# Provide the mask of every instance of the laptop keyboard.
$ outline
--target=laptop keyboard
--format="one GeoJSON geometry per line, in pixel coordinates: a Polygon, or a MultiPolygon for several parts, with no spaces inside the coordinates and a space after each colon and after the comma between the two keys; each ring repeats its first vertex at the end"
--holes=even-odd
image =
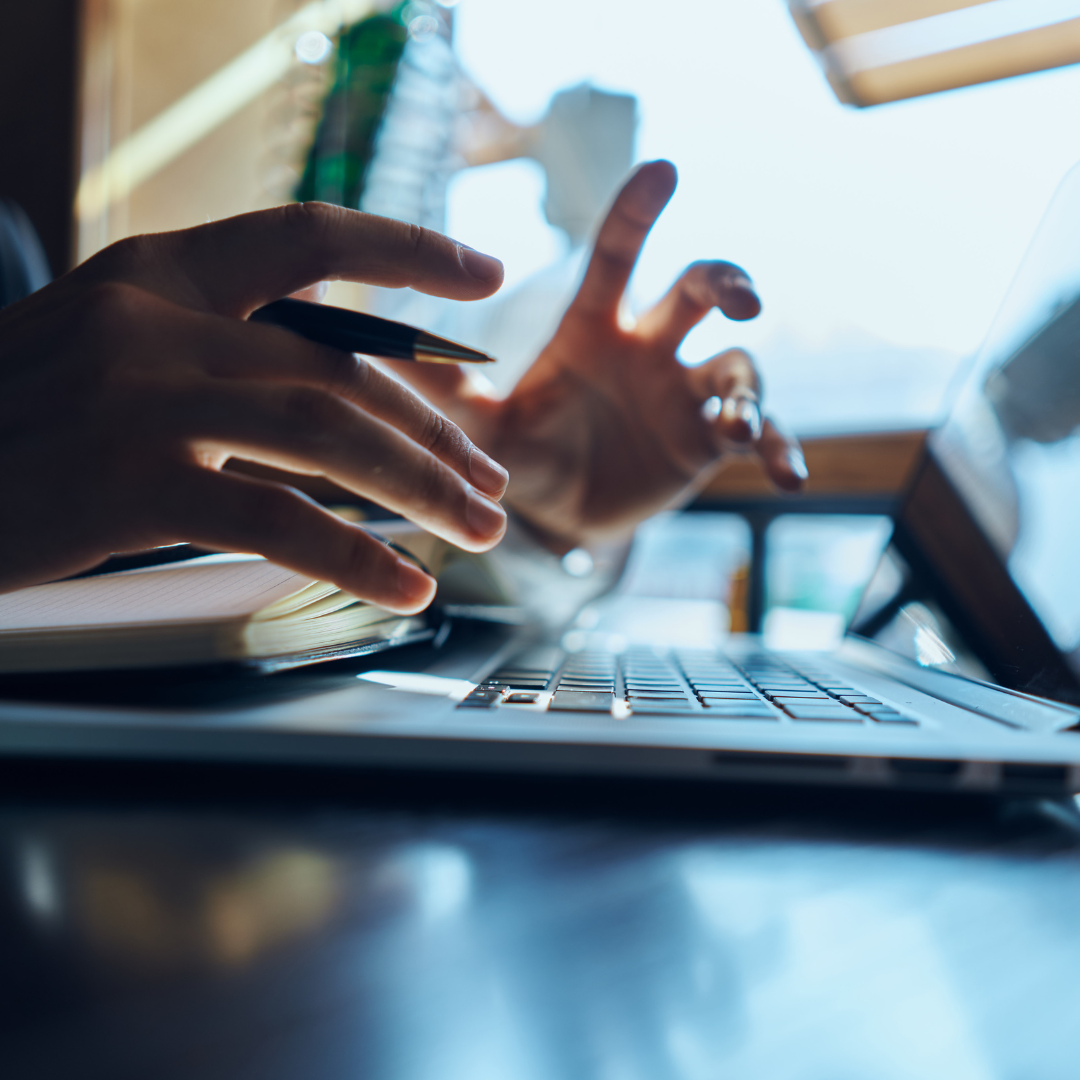
{"type": "Polygon", "coordinates": [[[495,708],[503,704],[537,704],[550,692],[549,712],[615,712],[625,716],[776,722],[872,723],[883,726],[917,726],[916,720],[851,686],[822,668],[800,661],[798,666],[768,652],[734,658],[703,650],[677,650],[664,655],[643,648],[616,654],[597,651],[563,654],[551,649],[522,654],[484,680],[459,705],[464,708],[495,708]]]}

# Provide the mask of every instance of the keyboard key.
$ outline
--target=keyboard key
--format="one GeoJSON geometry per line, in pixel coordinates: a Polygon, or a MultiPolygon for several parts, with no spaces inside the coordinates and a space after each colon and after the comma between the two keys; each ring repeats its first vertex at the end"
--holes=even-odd
{"type": "Polygon", "coordinates": [[[858,706],[858,710],[863,713],[876,719],[903,718],[903,714],[891,707],[879,704],[875,706],[858,706]]]}
{"type": "Polygon", "coordinates": [[[557,691],[553,694],[549,710],[554,711],[564,711],[609,712],[614,699],[612,694],[580,691],[557,691]]]}
{"type": "Polygon", "coordinates": [[[681,705],[674,703],[665,703],[661,702],[651,703],[644,702],[636,703],[631,702],[631,712],[637,716],[701,716],[688,703],[681,705]]]}
{"type": "Polygon", "coordinates": [[[862,717],[855,710],[838,706],[833,708],[825,707],[799,705],[801,706],[785,706],[787,712],[794,720],[807,721],[849,722],[862,723],[862,717]]]}
{"type": "Polygon", "coordinates": [[[493,708],[499,703],[502,697],[501,691],[489,689],[478,688],[473,690],[458,704],[458,708],[493,708]]]}
{"type": "Polygon", "coordinates": [[[700,697],[699,700],[705,705],[710,707],[755,708],[766,708],[764,702],[757,698],[728,698],[700,697]]]}
{"type": "Polygon", "coordinates": [[[844,707],[839,702],[817,699],[786,699],[778,698],[768,695],[769,699],[774,705],[786,709],[790,707],[835,709],[844,707]]]}
{"type": "Polygon", "coordinates": [[[779,715],[768,710],[738,709],[721,709],[707,708],[703,714],[713,719],[724,720],[763,720],[776,721],[780,719],[779,715]]]}
{"type": "Polygon", "coordinates": [[[534,692],[515,692],[507,695],[505,699],[506,703],[517,704],[530,704],[535,703],[538,699],[538,693],[534,692]]]}
{"type": "Polygon", "coordinates": [[[722,700],[710,699],[703,699],[702,704],[711,710],[736,712],[740,711],[747,712],[759,712],[774,716],[775,710],[760,699],[736,700],[726,699],[722,700]]]}

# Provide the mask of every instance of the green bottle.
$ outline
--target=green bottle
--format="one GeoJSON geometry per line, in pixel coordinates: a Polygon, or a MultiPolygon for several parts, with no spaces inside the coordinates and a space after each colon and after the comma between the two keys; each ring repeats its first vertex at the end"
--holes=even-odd
{"type": "Polygon", "coordinates": [[[403,20],[406,3],[401,3],[388,12],[371,16],[341,31],[336,46],[334,80],[325,100],[323,110],[295,197],[299,201],[318,200],[358,209],[364,186],[365,175],[371,162],[376,136],[388,102],[408,36],[403,20]]]}

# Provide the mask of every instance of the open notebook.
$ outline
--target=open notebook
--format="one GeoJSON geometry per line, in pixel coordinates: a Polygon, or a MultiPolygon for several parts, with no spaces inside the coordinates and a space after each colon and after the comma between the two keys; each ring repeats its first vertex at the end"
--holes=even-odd
{"type": "MultiPolygon", "coordinates": [[[[405,617],[361,601],[324,581],[318,581],[252,555],[214,555],[182,562],[36,586],[0,596],[0,674],[169,667],[226,662],[258,662],[256,667],[279,667],[365,652],[418,640],[433,633],[425,616],[405,617]]],[[[396,543],[411,552],[440,579],[470,563],[473,578],[485,576],[473,557],[411,526],[406,531],[390,530],[396,543]]],[[[488,576],[486,600],[498,602],[498,584],[488,576]]]]}

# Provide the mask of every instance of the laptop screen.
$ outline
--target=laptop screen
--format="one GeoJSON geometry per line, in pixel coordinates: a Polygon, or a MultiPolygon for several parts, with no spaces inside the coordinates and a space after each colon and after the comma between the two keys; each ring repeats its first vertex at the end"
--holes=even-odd
{"type": "MultiPolygon", "coordinates": [[[[1080,168],[1069,172],[1053,199],[984,344],[968,372],[945,422],[929,436],[927,463],[898,519],[895,542],[855,621],[874,624],[873,609],[882,611],[881,578],[909,575],[912,561],[938,584],[946,577],[951,621],[969,623],[960,633],[967,640],[1014,636],[1013,654],[985,640],[973,650],[985,673],[1002,683],[1052,696],[1076,698],[1080,668],[1080,168]],[[979,581],[980,560],[986,565],[994,555],[1000,581],[979,581]],[[940,472],[938,497],[931,495],[927,469],[940,472]],[[978,536],[961,537],[961,517],[977,526],[978,536]],[[938,548],[927,529],[952,537],[938,548]],[[951,515],[943,490],[958,504],[951,515]]],[[[941,648],[918,648],[913,638],[921,632],[925,647],[934,633],[933,587],[923,595],[907,581],[907,604],[893,602],[891,626],[878,617],[872,636],[924,663],[950,664],[956,657],[943,630],[941,648]]]]}

